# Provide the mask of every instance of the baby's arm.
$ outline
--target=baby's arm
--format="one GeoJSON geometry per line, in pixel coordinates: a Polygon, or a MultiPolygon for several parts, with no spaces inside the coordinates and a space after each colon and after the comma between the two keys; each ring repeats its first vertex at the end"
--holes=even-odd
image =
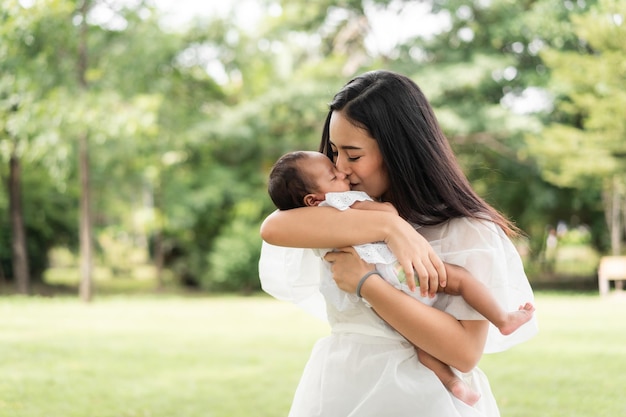
{"type": "Polygon", "coordinates": [[[448,282],[446,288],[440,288],[439,291],[450,295],[461,295],[467,303],[486,318],[498,328],[502,334],[507,335],[513,332],[532,318],[535,308],[531,303],[527,303],[519,308],[517,311],[510,312],[504,311],[486,286],[481,282],[475,278],[465,269],[459,266],[445,263],[445,267],[447,272],[448,282]]]}
{"type": "Polygon", "coordinates": [[[398,213],[394,206],[391,203],[385,202],[386,203],[367,200],[365,201],[357,201],[350,206],[350,207],[354,209],[365,210],[386,211],[398,215],[398,213]]]}

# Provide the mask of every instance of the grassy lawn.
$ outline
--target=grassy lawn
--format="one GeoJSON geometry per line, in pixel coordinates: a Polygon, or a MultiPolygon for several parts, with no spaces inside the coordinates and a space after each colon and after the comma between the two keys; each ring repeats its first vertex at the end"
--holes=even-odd
{"type": "MultiPolygon", "coordinates": [[[[0,417],[275,417],[286,416],[294,389],[314,341],[327,333],[327,326],[288,304],[263,296],[247,297],[113,296],[101,297],[88,306],[73,298],[36,298],[0,297],[0,417]]],[[[504,353],[484,357],[481,367],[489,377],[503,417],[538,415],[546,417],[626,416],[626,402],[619,396],[626,382],[626,296],[611,296],[602,300],[596,294],[566,295],[538,293],[537,303],[541,332],[534,340],[504,353]]]]}

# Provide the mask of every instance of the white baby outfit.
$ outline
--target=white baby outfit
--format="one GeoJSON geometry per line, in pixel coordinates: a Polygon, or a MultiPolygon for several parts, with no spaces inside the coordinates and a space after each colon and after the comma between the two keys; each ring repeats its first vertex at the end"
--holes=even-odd
{"type": "MultiPolygon", "coordinates": [[[[452,396],[432,371],[420,363],[413,346],[375,314],[362,299],[339,290],[320,257],[311,249],[277,247],[264,242],[259,267],[262,289],[276,298],[292,302],[317,317],[328,320],[332,334],[319,340],[314,347],[295,394],[289,417],[499,417],[499,412],[486,376],[477,368],[460,376],[473,389],[481,394],[481,398],[473,408],[452,396]]],[[[427,239],[443,261],[462,266],[489,288],[505,310],[512,311],[524,303],[533,301],[533,294],[516,248],[500,228],[490,222],[467,218],[458,218],[436,226],[421,227],[417,230],[427,239]]],[[[537,324],[534,318],[510,335],[504,337],[491,323],[485,353],[501,351],[527,340],[537,333],[537,324]]],[[[438,294],[433,306],[461,320],[480,320],[484,318],[464,301],[462,297],[438,294]]]]}

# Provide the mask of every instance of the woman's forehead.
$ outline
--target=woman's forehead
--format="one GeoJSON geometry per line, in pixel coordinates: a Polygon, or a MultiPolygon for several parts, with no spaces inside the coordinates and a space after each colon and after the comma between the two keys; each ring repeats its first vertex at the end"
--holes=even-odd
{"type": "Polygon", "coordinates": [[[345,116],[342,112],[335,111],[331,117],[329,133],[329,142],[336,148],[344,150],[351,150],[367,149],[377,145],[375,139],[371,137],[367,130],[357,126],[348,119],[345,116]]]}

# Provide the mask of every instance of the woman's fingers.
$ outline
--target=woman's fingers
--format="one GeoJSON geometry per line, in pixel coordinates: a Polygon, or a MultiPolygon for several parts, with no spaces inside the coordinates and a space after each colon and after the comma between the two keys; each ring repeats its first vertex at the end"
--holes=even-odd
{"type": "Polygon", "coordinates": [[[324,257],[325,260],[331,263],[333,263],[342,257],[348,255],[352,254],[356,255],[356,252],[353,247],[343,247],[345,248],[341,248],[328,252],[324,257]]]}
{"type": "Polygon", "coordinates": [[[415,291],[417,287],[417,283],[419,284],[420,294],[424,297],[429,296],[434,297],[440,287],[445,287],[447,283],[447,277],[445,267],[443,262],[431,249],[418,253],[415,258],[404,261],[398,260],[403,269],[406,277],[406,281],[407,285],[411,291],[415,291]]]}
{"type": "Polygon", "coordinates": [[[438,277],[436,270],[430,263],[428,260],[425,265],[423,262],[420,264],[421,268],[416,270],[418,276],[420,291],[420,295],[423,297],[429,296],[433,296],[437,289],[438,277]]]}
{"type": "Polygon", "coordinates": [[[352,293],[356,292],[356,287],[360,278],[367,272],[373,269],[373,265],[367,263],[361,259],[354,248],[350,247],[346,247],[334,252],[330,252],[325,255],[324,259],[332,264],[331,269],[333,274],[333,278],[340,289],[352,293]]]}
{"type": "Polygon", "coordinates": [[[438,285],[443,288],[447,286],[447,274],[446,269],[444,263],[432,249],[429,254],[429,258],[431,262],[436,271],[438,278],[438,285]]]}
{"type": "Polygon", "coordinates": [[[415,292],[419,283],[420,294],[425,297],[429,291],[431,285],[430,283],[434,275],[436,278],[436,271],[432,266],[430,269],[425,265],[421,259],[417,258],[417,259],[404,262],[400,261],[399,262],[403,269],[405,276],[407,285],[412,292],[415,292]]]}
{"type": "Polygon", "coordinates": [[[425,297],[426,296],[433,298],[441,287],[442,288],[447,285],[447,277],[445,267],[443,262],[431,248],[428,252],[428,260],[425,265],[426,272],[424,276],[420,276],[420,285],[421,295],[425,297]]]}

